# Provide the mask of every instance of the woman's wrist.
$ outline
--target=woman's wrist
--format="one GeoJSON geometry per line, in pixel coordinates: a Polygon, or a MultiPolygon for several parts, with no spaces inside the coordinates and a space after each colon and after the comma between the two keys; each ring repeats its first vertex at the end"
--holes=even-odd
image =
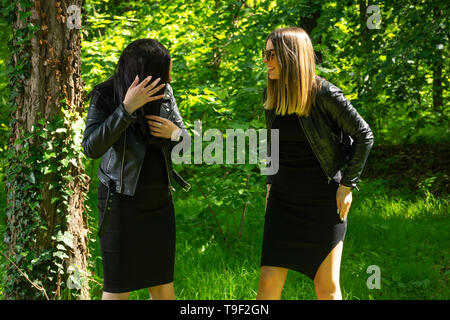
{"type": "Polygon", "coordinates": [[[135,110],[134,111],[134,107],[133,109],[131,105],[130,107],[130,104],[124,101],[123,100],[122,105],[123,105],[125,110],[131,115],[133,114],[135,110]]]}
{"type": "Polygon", "coordinates": [[[171,138],[172,141],[179,141],[180,139],[180,137],[182,132],[180,128],[176,128],[176,129],[172,131],[171,138]]]}

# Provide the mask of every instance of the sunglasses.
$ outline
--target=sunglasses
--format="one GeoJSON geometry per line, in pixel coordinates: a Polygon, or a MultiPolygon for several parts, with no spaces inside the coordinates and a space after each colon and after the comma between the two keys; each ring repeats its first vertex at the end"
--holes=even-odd
{"type": "Polygon", "coordinates": [[[275,51],[273,49],[269,50],[267,50],[263,49],[262,52],[262,56],[264,60],[264,58],[268,61],[270,61],[275,55],[275,51]]]}

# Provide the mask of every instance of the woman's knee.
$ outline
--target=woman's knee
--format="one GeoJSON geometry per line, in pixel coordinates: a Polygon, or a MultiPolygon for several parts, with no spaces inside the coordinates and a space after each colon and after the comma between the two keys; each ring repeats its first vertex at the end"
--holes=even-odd
{"type": "Polygon", "coordinates": [[[342,241],[337,244],[324,260],[318,269],[314,279],[314,283],[316,291],[326,293],[334,293],[339,292],[340,288],[339,286],[339,282],[340,264],[342,252],[343,243],[342,241]]]}
{"type": "Polygon", "coordinates": [[[155,300],[159,300],[164,299],[164,300],[175,299],[173,286],[173,282],[168,284],[161,285],[150,287],[148,288],[151,298],[155,300]]]}
{"type": "Polygon", "coordinates": [[[339,294],[340,290],[340,287],[339,280],[331,277],[316,277],[316,279],[314,279],[314,284],[316,292],[319,295],[329,295],[331,296],[339,294]]]}

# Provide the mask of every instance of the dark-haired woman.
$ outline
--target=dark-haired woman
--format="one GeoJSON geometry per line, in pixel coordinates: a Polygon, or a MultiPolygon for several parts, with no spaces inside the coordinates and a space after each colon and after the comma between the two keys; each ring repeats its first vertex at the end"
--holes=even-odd
{"type": "Polygon", "coordinates": [[[129,292],[143,288],[148,288],[152,299],[175,299],[173,280],[175,245],[175,231],[174,208],[171,191],[174,177],[181,185],[184,181],[172,168],[170,153],[173,147],[182,140],[182,135],[187,132],[180,115],[170,86],[172,61],[166,48],[156,40],[148,39],[139,39],[128,45],[121,54],[114,75],[106,81],[96,86],[90,94],[91,98],[82,144],[86,155],[91,158],[103,157],[98,170],[99,183],[98,192],[99,230],[103,267],[104,286],[102,299],[128,299],[129,292]]]}
{"type": "Polygon", "coordinates": [[[356,187],[373,143],[373,135],[368,125],[338,87],[315,75],[315,58],[311,40],[302,28],[285,28],[273,31],[267,38],[263,61],[268,67],[268,79],[265,103],[267,129],[279,129],[279,165],[277,173],[267,177],[266,210],[261,261],[261,272],[257,299],[280,299],[285,280],[289,269],[303,273],[313,280],[318,299],[342,299],[339,280],[341,258],[347,225],[347,216],[352,200],[352,189],[356,187]]]}

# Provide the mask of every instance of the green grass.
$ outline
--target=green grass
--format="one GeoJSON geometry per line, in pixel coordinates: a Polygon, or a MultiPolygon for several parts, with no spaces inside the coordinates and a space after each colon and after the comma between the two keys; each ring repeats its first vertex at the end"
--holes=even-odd
{"type": "MultiPolygon", "coordinates": [[[[448,199],[435,198],[428,193],[412,193],[407,189],[391,189],[386,181],[381,180],[361,181],[360,191],[354,192],[353,203],[349,217],[341,267],[341,287],[344,299],[449,299],[450,293],[447,285],[449,273],[449,237],[450,225],[448,217],[449,210],[448,199]],[[380,266],[381,276],[381,289],[368,289],[366,282],[369,276],[366,269],[371,265],[380,266]]],[[[214,224],[201,222],[209,219],[200,215],[198,219],[192,219],[201,199],[194,199],[188,195],[175,191],[174,195],[177,223],[177,241],[174,285],[177,299],[255,299],[259,276],[259,264],[264,218],[264,193],[262,189],[259,202],[249,205],[242,238],[238,239],[239,213],[230,217],[232,221],[230,236],[233,240],[226,247],[214,224]]],[[[316,298],[312,281],[300,273],[289,271],[282,298],[291,300],[316,298]]],[[[149,299],[148,291],[144,289],[132,293],[129,299],[149,299]]],[[[100,294],[92,298],[100,298],[100,294]]]]}
{"type": "MultiPolygon", "coordinates": [[[[448,280],[450,269],[449,256],[450,231],[448,198],[435,198],[425,191],[413,193],[407,189],[396,188],[392,189],[387,181],[366,179],[359,184],[360,191],[354,191],[353,202],[348,219],[348,225],[341,266],[341,288],[344,299],[450,299],[448,280]],[[368,289],[366,282],[369,276],[366,269],[371,265],[379,266],[381,273],[381,289],[368,289]]],[[[259,266],[264,218],[264,185],[261,185],[260,197],[248,205],[242,237],[239,237],[240,212],[229,216],[229,229],[222,225],[231,240],[225,244],[207,210],[198,214],[198,199],[193,199],[192,193],[174,192],[177,229],[177,238],[174,283],[177,299],[255,299],[259,276],[259,266]]],[[[96,191],[98,181],[94,175],[87,204],[91,209],[89,222],[91,230],[90,253],[91,271],[95,273],[94,278],[99,284],[90,282],[92,299],[101,299],[102,265],[96,228],[97,224],[96,191]]],[[[316,298],[312,281],[300,273],[289,271],[282,298],[291,300],[316,298]]],[[[131,293],[130,299],[149,299],[148,291],[143,289],[131,293]]],[[[4,207],[4,197],[2,197],[0,207],[4,207]]]]}

